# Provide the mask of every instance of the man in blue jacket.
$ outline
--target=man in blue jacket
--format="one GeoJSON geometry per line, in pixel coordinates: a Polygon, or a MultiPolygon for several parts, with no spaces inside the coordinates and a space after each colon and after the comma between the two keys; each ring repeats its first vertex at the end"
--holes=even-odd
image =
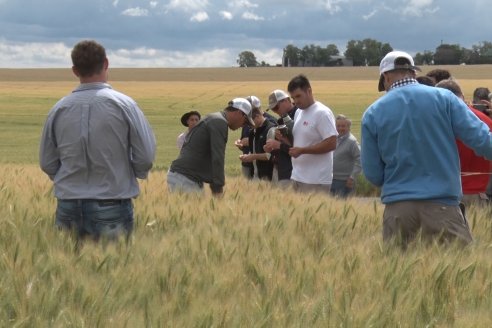
{"type": "Polygon", "coordinates": [[[385,90],[386,94],[369,106],[362,118],[362,142],[361,161],[364,174],[371,183],[381,187],[381,200],[386,205],[383,217],[383,240],[387,241],[396,237],[405,246],[420,233],[423,239],[435,239],[447,242],[455,239],[466,245],[473,240],[468,224],[460,209],[459,204],[462,197],[460,177],[460,165],[455,139],[461,140],[479,155],[492,160],[492,137],[487,126],[476,117],[461,100],[448,90],[426,86],[418,83],[415,78],[416,67],[411,56],[405,52],[394,51],[387,54],[380,63],[379,91],[385,90]]]}

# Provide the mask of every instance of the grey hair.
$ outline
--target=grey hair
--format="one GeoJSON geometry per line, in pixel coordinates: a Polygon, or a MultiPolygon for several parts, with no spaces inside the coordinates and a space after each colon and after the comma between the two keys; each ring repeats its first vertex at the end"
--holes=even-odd
{"type": "Polygon", "coordinates": [[[344,115],[343,114],[339,114],[339,116],[338,114],[336,118],[337,122],[339,120],[343,120],[348,122],[348,125],[350,129],[352,123],[351,119],[350,119],[344,115]]]}

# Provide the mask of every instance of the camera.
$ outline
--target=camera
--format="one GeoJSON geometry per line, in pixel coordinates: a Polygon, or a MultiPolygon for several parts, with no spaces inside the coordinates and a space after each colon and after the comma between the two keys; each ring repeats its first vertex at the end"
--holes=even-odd
{"type": "Polygon", "coordinates": [[[486,104],[479,103],[475,103],[471,105],[474,106],[472,107],[478,110],[483,111],[489,108],[488,107],[486,104]]]}

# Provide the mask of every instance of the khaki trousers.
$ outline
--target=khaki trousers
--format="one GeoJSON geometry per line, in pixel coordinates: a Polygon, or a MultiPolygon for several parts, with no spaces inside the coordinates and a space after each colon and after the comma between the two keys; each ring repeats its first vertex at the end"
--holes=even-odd
{"type": "Polygon", "coordinates": [[[459,206],[451,206],[429,201],[402,201],[385,205],[383,217],[383,239],[385,242],[395,238],[404,245],[411,241],[420,233],[423,239],[430,240],[437,238],[443,242],[450,242],[455,239],[465,244],[471,243],[473,239],[467,222],[461,211],[459,206]]]}
{"type": "Polygon", "coordinates": [[[324,193],[328,195],[331,195],[330,191],[331,189],[331,184],[310,184],[299,182],[300,181],[291,180],[292,182],[292,186],[294,191],[302,193],[324,193]]]}

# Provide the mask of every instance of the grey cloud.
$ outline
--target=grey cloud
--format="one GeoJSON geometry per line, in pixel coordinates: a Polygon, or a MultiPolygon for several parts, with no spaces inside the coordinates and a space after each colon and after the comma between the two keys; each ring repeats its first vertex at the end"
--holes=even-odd
{"type": "MultiPolygon", "coordinates": [[[[99,40],[110,50],[126,50],[128,56],[118,55],[123,63],[131,63],[130,57],[135,56],[134,64],[143,65],[144,61],[169,65],[174,61],[179,65],[194,65],[193,57],[197,54],[206,53],[223,56],[223,60],[213,60],[214,63],[234,62],[234,53],[244,50],[250,50],[274,61],[274,56],[281,56],[282,48],[291,43],[299,47],[311,44],[324,46],[334,42],[343,53],[347,41],[370,38],[389,43],[395,48],[408,51],[434,50],[441,42],[457,44],[467,47],[485,40],[491,41],[490,32],[492,25],[485,0],[466,2],[455,0],[418,1],[414,0],[259,0],[216,1],[194,0],[139,1],[133,0],[76,0],[45,0],[43,6],[39,6],[39,0],[0,0],[0,42],[12,44],[22,44],[29,50],[31,44],[46,44],[47,49],[53,44],[62,44],[69,48],[82,38],[91,38],[99,40]],[[180,62],[179,57],[189,58],[180,62]]],[[[48,54],[41,53],[46,62],[53,63],[48,54]]],[[[38,56],[30,58],[27,62],[44,60],[38,56]]],[[[0,47],[0,56],[8,56],[5,49],[0,47]]],[[[54,53],[52,57],[59,61],[60,53],[54,53]]]]}

